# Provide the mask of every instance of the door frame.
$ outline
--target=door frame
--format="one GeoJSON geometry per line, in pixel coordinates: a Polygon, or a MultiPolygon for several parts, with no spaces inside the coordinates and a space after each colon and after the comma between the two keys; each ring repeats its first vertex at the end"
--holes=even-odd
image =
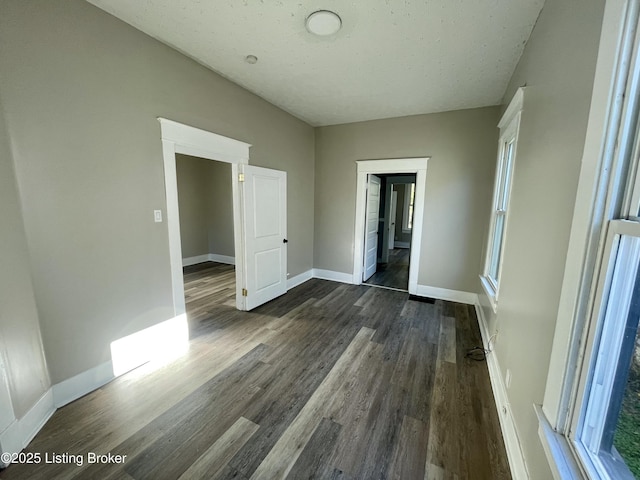
{"type": "Polygon", "coordinates": [[[412,235],[409,270],[409,282],[408,289],[410,294],[417,294],[419,263],[421,250],[427,171],[427,164],[430,157],[385,159],[375,160],[356,160],[357,170],[356,201],[355,228],[353,265],[353,280],[355,284],[362,284],[364,248],[366,194],[368,174],[389,174],[404,173],[416,175],[416,187],[414,203],[412,235]]]}
{"type": "Polygon", "coordinates": [[[250,144],[160,117],[158,117],[161,126],[166,202],[166,218],[168,234],[173,303],[176,316],[186,313],[183,273],[176,168],[176,153],[178,153],[231,164],[232,170],[232,186],[234,229],[234,239],[236,274],[236,307],[240,310],[247,310],[241,288],[244,283],[244,251],[241,216],[241,201],[239,183],[234,180],[238,178],[238,164],[249,164],[249,152],[250,144]]]}

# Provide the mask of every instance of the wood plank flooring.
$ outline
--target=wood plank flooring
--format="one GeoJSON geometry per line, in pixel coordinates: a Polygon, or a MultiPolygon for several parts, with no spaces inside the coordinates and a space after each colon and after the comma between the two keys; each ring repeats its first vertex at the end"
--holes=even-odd
{"type": "Polygon", "coordinates": [[[365,283],[371,285],[383,286],[408,291],[409,275],[409,268],[410,250],[397,248],[389,251],[389,256],[388,263],[377,263],[377,270],[365,283]]]}
{"type": "Polygon", "coordinates": [[[485,363],[464,358],[465,350],[481,343],[473,307],[441,301],[432,304],[408,300],[407,293],[312,279],[281,297],[247,314],[234,310],[234,267],[209,262],[185,269],[185,288],[191,336],[189,353],[168,365],[145,365],[59,410],[25,450],[51,457],[53,453],[79,456],[84,462],[28,465],[15,464],[0,473],[2,480],[25,479],[293,479],[449,479],[511,479],[485,363]],[[88,453],[127,455],[123,464],[87,463],[88,453]]]}

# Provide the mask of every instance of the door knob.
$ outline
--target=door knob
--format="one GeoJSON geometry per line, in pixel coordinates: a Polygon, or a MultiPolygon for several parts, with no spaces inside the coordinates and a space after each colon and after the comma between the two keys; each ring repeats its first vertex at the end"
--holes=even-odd
{"type": "Polygon", "coordinates": [[[288,240],[287,239],[283,239],[283,243],[286,243],[284,244],[288,243],[288,240]]]}

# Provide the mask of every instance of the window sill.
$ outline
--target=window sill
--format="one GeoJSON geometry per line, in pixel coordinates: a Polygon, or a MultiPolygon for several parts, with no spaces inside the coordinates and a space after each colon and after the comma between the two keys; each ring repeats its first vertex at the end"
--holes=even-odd
{"type": "Polygon", "coordinates": [[[492,309],[494,313],[497,313],[497,293],[491,284],[486,276],[480,274],[481,283],[489,300],[492,309]]]}
{"type": "Polygon", "coordinates": [[[534,405],[539,424],[539,437],[555,480],[584,480],[585,478],[575,458],[572,450],[566,437],[554,431],[546,416],[539,405],[534,405]]]}

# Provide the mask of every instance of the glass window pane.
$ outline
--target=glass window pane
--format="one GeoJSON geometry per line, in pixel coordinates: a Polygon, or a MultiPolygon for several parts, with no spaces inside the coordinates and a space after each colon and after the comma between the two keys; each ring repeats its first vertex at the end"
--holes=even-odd
{"type": "Polygon", "coordinates": [[[502,240],[504,228],[504,223],[505,217],[501,214],[497,214],[495,217],[495,225],[493,238],[493,242],[491,246],[489,268],[488,274],[497,286],[499,280],[498,276],[500,255],[502,247],[502,240]]]}
{"type": "Polygon", "coordinates": [[[640,479],[640,336],[639,332],[640,304],[640,237],[622,235],[610,258],[614,263],[608,294],[605,303],[595,352],[591,369],[591,378],[587,392],[587,402],[582,417],[580,440],[593,464],[599,471],[606,471],[609,478],[624,479],[631,478],[640,479]]]}
{"type": "Polygon", "coordinates": [[[610,447],[610,451],[618,453],[624,460],[628,467],[637,479],[640,479],[640,330],[638,326],[638,319],[640,315],[640,282],[636,281],[631,309],[625,330],[627,349],[623,348],[620,369],[620,380],[618,389],[620,393],[619,408],[616,408],[617,418],[613,418],[611,423],[613,432],[613,448],[610,447]]]}
{"type": "Polygon", "coordinates": [[[512,140],[506,147],[504,172],[502,189],[501,196],[499,202],[499,209],[506,211],[508,206],[508,188],[511,180],[512,170],[512,165],[513,147],[514,145],[512,140]]]}

